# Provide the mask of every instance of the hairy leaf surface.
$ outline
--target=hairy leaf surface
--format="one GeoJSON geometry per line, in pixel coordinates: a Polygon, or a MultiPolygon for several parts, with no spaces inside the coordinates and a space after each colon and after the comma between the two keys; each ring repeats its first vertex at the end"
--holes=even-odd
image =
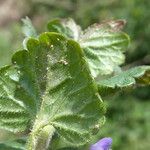
{"type": "Polygon", "coordinates": [[[69,145],[74,145],[78,146],[87,143],[90,139],[90,133],[95,126],[99,124],[100,120],[103,119],[104,109],[103,103],[99,95],[97,86],[93,80],[83,54],[83,52],[77,43],[73,41],[69,40],[58,34],[52,33],[45,33],[40,36],[39,40],[30,39],[27,44],[28,50],[20,51],[16,53],[13,57],[13,61],[22,73],[22,80],[26,80],[28,89],[33,92],[33,95],[37,103],[35,108],[40,109],[40,113],[38,113],[33,130],[33,135],[31,132],[31,143],[29,143],[29,148],[31,145],[32,149],[36,149],[34,144],[38,141],[35,133],[49,125],[53,127],[60,138],[71,144],[69,145]],[[40,100],[39,96],[42,96],[41,102],[40,100]],[[39,108],[37,104],[42,105],[39,108]]]}
{"type": "Polygon", "coordinates": [[[129,42],[129,36],[124,33],[120,31],[120,30],[124,24],[124,22],[122,21],[111,21],[101,24],[97,24],[93,25],[84,31],[83,35],[80,38],[79,42],[84,50],[91,72],[94,78],[98,76],[99,75],[105,75],[112,74],[117,66],[118,66],[124,63],[125,57],[123,53],[124,53],[128,46],[129,42]]]}
{"type": "Polygon", "coordinates": [[[11,66],[5,67],[0,70],[0,85],[1,83],[0,90],[0,127],[13,132],[22,132],[30,128],[38,110],[39,110],[41,102],[41,96],[45,89],[46,75],[46,49],[42,53],[42,49],[39,45],[37,40],[31,39],[28,43],[28,47],[30,47],[28,51],[26,50],[19,51],[14,54],[12,59],[13,65],[11,66]],[[40,60],[43,63],[39,63],[40,60]]]}
{"type": "Polygon", "coordinates": [[[79,38],[80,34],[82,34],[82,32],[80,26],[77,25],[73,19],[70,18],[66,19],[61,19],[63,20],[57,19],[49,22],[47,26],[48,30],[51,32],[61,33],[62,35],[66,37],[71,38],[77,41],[79,38]]]}
{"type": "Polygon", "coordinates": [[[9,140],[5,142],[0,143],[0,150],[25,150],[25,146],[26,140],[25,138],[22,138],[14,140],[9,140]]]}
{"type": "Polygon", "coordinates": [[[120,31],[123,27],[125,23],[125,22],[120,20],[114,21],[105,22],[101,24],[95,24],[87,28],[86,30],[82,31],[81,30],[78,25],[76,25],[74,21],[66,20],[65,21],[61,20],[54,20],[56,21],[51,21],[48,25],[48,27],[49,31],[61,33],[62,34],[69,38],[72,38],[79,42],[84,51],[86,58],[90,68],[90,70],[94,78],[98,76],[99,75],[105,75],[112,74],[116,68],[120,65],[124,63],[125,59],[125,57],[123,53],[125,52],[127,48],[129,43],[129,39],[128,35],[120,31]],[[70,32],[67,31],[69,30],[70,32]]]}
{"type": "Polygon", "coordinates": [[[0,128],[10,131],[15,132],[21,132],[26,130],[30,117],[27,106],[25,105],[27,104],[25,99],[22,99],[21,96],[24,97],[24,92],[22,87],[21,89],[21,85],[19,82],[19,73],[14,67],[10,66],[7,66],[0,69],[0,128]],[[22,92],[21,90],[22,88],[22,92]],[[19,92],[21,93],[18,93],[19,92]]]}
{"type": "Polygon", "coordinates": [[[126,88],[132,86],[136,84],[139,85],[150,85],[150,66],[141,66],[137,67],[130,69],[110,78],[100,81],[98,81],[99,91],[102,95],[108,95],[108,92],[114,92],[120,89],[126,88]]]}

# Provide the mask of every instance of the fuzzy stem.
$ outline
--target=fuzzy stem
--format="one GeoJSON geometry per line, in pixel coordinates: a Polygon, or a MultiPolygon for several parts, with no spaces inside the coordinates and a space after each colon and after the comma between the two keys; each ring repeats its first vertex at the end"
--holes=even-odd
{"type": "Polygon", "coordinates": [[[50,125],[46,125],[46,126],[35,128],[36,129],[31,132],[29,140],[27,146],[27,150],[47,150],[47,149],[49,146],[49,144],[55,131],[55,128],[54,127],[50,125]]]}

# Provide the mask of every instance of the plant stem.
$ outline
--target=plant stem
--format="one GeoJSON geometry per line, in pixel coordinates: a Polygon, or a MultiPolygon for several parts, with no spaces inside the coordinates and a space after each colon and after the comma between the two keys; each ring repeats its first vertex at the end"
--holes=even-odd
{"type": "Polygon", "coordinates": [[[32,128],[36,130],[34,130],[31,132],[29,140],[27,146],[27,150],[47,150],[47,148],[48,148],[53,135],[55,131],[55,128],[54,127],[50,125],[45,125],[47,126],[43,126],[36,128],[32,128]]]}

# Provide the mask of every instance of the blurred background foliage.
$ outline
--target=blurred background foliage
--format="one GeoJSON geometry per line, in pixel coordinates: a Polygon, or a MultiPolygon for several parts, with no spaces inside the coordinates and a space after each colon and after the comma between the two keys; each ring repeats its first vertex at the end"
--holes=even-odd
{"type": "MultiPolygon", "coordinates": [[[[120,19],[124,19],[128,22],[124,30],[126,32],[130,35],[131,39],[131,43],[129,48],[126,54],[126,62],[125,67],[137,66],[138,65],[150,64],[150,1],[148,0],[78,0],[20,0],[22,1],[14,0],[0,0],[0,67],[10,63],[11,59],[10,59],[15,50],[19,50],[22,48],[22,44],[23,36],[21,32],[21,24],[22,26],[21,18],[24,18],[25,16],[29,16],[38,30],[39,34],[42,31],[46,31],[46,23],[50,20],[57,18],[61,18],[72,17],[79,24],[84,28],[88,26],[93,23],[100,22],[105,20],[120,19]]],[[[113,139],[113,149],[118,150],[146,150],[150,149],[150,87],[141,87],[143,88],[134,89],[134,91],[130,91],[122,92],[112,98],[113,97],[109,97],[103,98],[108,105],[107,120],[105,125],[101,131],[100,138],[104,136],[111,136],[113,139]]]]}

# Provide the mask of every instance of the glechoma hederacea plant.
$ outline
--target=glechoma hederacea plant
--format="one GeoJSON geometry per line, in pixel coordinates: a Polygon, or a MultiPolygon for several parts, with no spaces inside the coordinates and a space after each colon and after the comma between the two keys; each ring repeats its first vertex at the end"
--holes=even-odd
{"type": "MultiPolygon", "coordinates": [[[[120,67],[124,62],[125,60],[124,52],[126,51],[129,44],[129,39],[128,35],[121,31],[125,23],[124,21],[120,20],[104,22],[100,24],[94,24],[84,31],[71,19],[59,20],[55,20],[48,23],[48,31],[38,35],[31,22],[28,18],[23,20],[24,24],[23,30],[26,37],[23,43],[23,50],[17,51],[12,57],[12,64],[11,64],[0,69],[0,127],[3,132],[8,132],[10,139],[5,137],[1,142],[1,147],[6,150],[7,148],[12,147],[9,149],[44,150],[59,150],[63,149],[68,150],[88,150],[93,142],[92,139],[95,139],[97,133],[105,121],[105,116],[106,108],[101,98],[125,89],[129,87],[134,87],[137,85],[146,85],[150,84],[150,66],[140,66],[126,70],[120,67]]],[[[93,150],[98,150],[98,145],[97,147],[93,150]]]]}

